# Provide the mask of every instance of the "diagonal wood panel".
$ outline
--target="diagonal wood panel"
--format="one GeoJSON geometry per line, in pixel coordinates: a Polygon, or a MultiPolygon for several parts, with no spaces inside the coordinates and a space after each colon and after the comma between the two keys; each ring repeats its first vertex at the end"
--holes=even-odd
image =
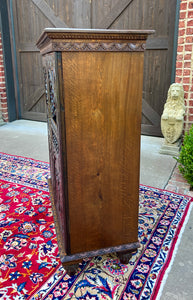
{"type": "Polygon", "coordinates": [[[34,94],[29,96],[29,101],[30,99],[28,106],[26,108],[27,111],[31,111],[32,109],[38,102],[45,93],[44,87],[40,87],[40,88],[36,90],[34,94]]]}
{"type": "Polygon", "coordinates": [[[143,98],[142,101],[142,110],[145,116],[153,125],[158,126],[160,125],[160,117],[159,115],[143,98]]]}
{"type": "Polygon", "coordinates": [[[66,24],[66,23],[56,16],[54,12],[47,3],[43,0],[31,0],[39,9],[50,22],[56,27],[60,27],[64,28],[69,27],[66,24]]]}
{"type": "Polygon", "coordinates": [[[95,25],[94,23],[95,28],[104,29],[109,29],[111,26],[115,21],[123,12],[131,3],[134,0],[121,0],[123,1],[119,1],[113,8],[110,13],[105,16],[102,20],[99,20],[95,25]]]}

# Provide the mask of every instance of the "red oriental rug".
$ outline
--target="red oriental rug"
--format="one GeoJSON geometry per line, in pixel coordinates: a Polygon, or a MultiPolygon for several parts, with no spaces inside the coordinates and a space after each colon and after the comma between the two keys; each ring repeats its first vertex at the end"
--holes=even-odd
{"type": "Polygon", "coordinates": [[[96,257],[92,259],[84,260],[75,276],[69,277],[61,265],[59,258],[55,231],[47,182],[49,171],[49,164],[31,159],[0,153],[0,299],[19,300],[27,299],[36,300],[64,299],[91,300],[106,300],[115,299],[119,300],[158,299],[162,283],[170,264],[189,214],[192,201],[190,197],[177,194],[145,186],[140,186],[139,231],[139,239],[141,246],[131,259],[128,265],[122,265],[114,254],[96,257]]]}

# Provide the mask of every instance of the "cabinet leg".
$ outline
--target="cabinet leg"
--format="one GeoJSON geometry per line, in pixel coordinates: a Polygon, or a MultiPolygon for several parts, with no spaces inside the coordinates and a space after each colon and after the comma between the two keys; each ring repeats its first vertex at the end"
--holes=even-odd
{"type": "Polygon", "coordinates": [[[79,263],[75,263],[77,264],[73,264],[63,265],[63,266],[69,276],[71,277],[75,275],[77,270],[79,266],[79,263]]]}
{"type": "Polygon", "coordinates": [[[124,264],[128,264],[129,262],[129,261],[134,253],[137,249],[138,248],[130,250],[119,252],[116,253],[119,259],[120,259],[120,263],[124,264]]]}

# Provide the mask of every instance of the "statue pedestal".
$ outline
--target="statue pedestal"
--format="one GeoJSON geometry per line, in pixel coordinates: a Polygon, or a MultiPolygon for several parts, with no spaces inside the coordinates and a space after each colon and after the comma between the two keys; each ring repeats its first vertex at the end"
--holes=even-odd
{"type": "Polygon", "coordinates": [[[5,125],[5,122],[3,121],[1,109],[1,104],[0,107],[0,126],[5,125]]]}
{"type": "Polygon", "coordinates": [[[5,123],[1,118],[0,120],[0,126],[6,125],[5,124],[5,123]]]}
{"type": "Polygon", "coordinates": [[[178,139],[178,141],[172,144],[167,142],[165,139],[164,142],[159,152],[161,154],[171,155],[174,156],[178,156],[179,154],[181,143],[181,139],[178,139]]]}

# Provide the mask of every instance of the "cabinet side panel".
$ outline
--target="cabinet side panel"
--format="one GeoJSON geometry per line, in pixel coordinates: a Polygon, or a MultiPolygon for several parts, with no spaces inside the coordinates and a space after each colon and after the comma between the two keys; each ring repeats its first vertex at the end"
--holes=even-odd
{"type": "Polygon", "coordinates": [[[67,156],[68,168],[69,229],[71,244],[71,253],[81,252],[130,243],[138,241],[138,213],[139,179],[140,142],[141,102],[142,95],[143,63],[143,52],[107,53],[101,52],[76,52],[72,53],[62,53],[64,88],[67,156]]]}

